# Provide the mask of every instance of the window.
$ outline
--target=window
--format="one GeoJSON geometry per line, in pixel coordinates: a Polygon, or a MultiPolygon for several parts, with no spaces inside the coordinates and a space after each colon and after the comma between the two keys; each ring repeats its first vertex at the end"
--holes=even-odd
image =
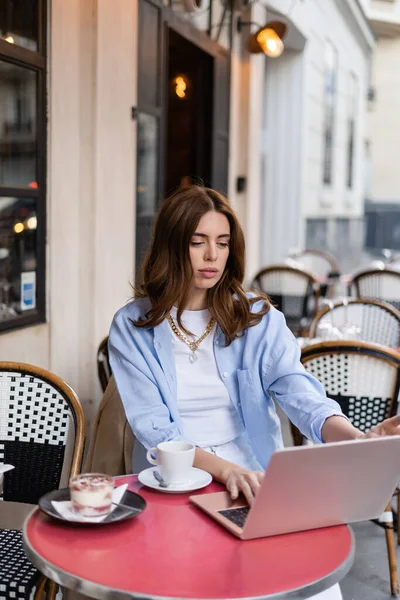
{"type": "Polygon", "coordinates": [[[353,188],[354,178],[354,169],[355,135],[357,108],[358,88],[356,76],[350,72],[349,80],[348,95],[348,106],[347,129],[347,186],[350,190],[353,188]]]}
{"type": "Polygon", "coordinates": [[[323,181],[325,185],[331,185],[333,177],[333,144],[335,117],[336,91],[337,85],[338,56],[337,51],[331,42],[327,42],[325,53],[324,90],[324,144],[323,167],[323,181]]]}
{"type": "Polygon", "coordinates": [[[42,321],[45,317],[45,159],[46,137],[45,72],[46,65],[45,52],[45,0],[1,0],[0,5],[0,331],[42,321]]]}

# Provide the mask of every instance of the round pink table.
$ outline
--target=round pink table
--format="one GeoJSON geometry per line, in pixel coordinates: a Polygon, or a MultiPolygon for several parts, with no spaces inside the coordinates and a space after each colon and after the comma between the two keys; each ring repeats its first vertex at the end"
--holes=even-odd
{"type": "MultiPolygon", "coordinates": [[[[306,598],[328,588],[339,581],[350,570],[354,555],[353,533],[346,525],[247,541],[239,540],[197,508],[189,500],[189,494],[173,495],[157,492],[142,486],[133,475],[117,479],[118,484],[129,482],[129,489],[142,495],[147,503],[146,509],[137,517],[123,522],[98,526],[65,525],[46,516],[37,508],[25,519],[24,538],[26,551],[33,564],[53,580],[68,588],[98,599],[128,600],[132,598],[171,599],[195,599],[306,598]]],[[[219,484],[212,483],[198,494],[222,489],[219,484]]]]}

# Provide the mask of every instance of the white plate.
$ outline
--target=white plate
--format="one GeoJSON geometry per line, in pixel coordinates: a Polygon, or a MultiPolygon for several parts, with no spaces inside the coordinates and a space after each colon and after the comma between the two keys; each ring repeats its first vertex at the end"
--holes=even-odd
{"type": "Polygon", "coordinates": [[[145,486],[167,493],[173,493],[173,494],[190,492],[205,487],[212,481],[212,477],[207,471],[192,467],[189,478],[187,482],[183,484],[170,484],[167,488],[161,487],[157,480],[153,477],[153,471],[157,471],[158,467],[151,467],[140,472],[138,476],[139,481],[145,486]]]}

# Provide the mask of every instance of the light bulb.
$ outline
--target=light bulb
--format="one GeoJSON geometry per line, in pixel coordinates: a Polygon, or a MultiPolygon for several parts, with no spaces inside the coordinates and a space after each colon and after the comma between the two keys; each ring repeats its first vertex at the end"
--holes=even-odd
{"type": "Polygon", "coordinates": [[[267,55],[274,58],[279,57],[282,53],[284,49],[284,45],[282,40],[275,30],[271,28],[265,28],[258,33],[256,37],[258,43],[262,49],[263,52],[267,55]]]}
{"type": "Polygon", "coordinates": [[[181,99],[185,98],[186,96],[187,84],[183,76],[179,76],[175,78],[175,92],[177,96],[181,99]]]}
{"type": "Polygon", "coordinates": [[[27,228],[32,230],[37,228],[37,217],[35,216],[31,216],[33,217],[28,218],[26,224],[27,228]]]}

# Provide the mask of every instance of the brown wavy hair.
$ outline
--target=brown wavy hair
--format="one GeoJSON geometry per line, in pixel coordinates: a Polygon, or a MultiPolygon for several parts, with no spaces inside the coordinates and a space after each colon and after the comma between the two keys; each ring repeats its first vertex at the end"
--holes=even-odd
{"type": "Polygon", "coordinates": [[[248,298],[242,286],[245,266],[245,244],[243,232],[236,216],[227,199],[215,190],[197,185],[187,187],[180,187],[161,204],[155,224],[152,243],[143,264],[141,282],[135,290],[135,298],[149,297],[151,308],[144,318],[132,323],[137,327],[155,327],[165,319],[174,305],[178,307],[177,320],[180,327],[188,334],[181,321],[182,312],[188,301],[193,273],[189,251],[191,239],[203,215],[210,211],[216,211],[226,216],[230,225],[229,255],[224,272],[216,285],[207,291],[208,309],[223,331],[227,345],[244,333],[246,329],[259,323],[270,307],[269,299],[264,295],[248,298]],[[259,300],[263,300],[263,306],[259,312],[251,312],[251,306],[259,300]]]}

